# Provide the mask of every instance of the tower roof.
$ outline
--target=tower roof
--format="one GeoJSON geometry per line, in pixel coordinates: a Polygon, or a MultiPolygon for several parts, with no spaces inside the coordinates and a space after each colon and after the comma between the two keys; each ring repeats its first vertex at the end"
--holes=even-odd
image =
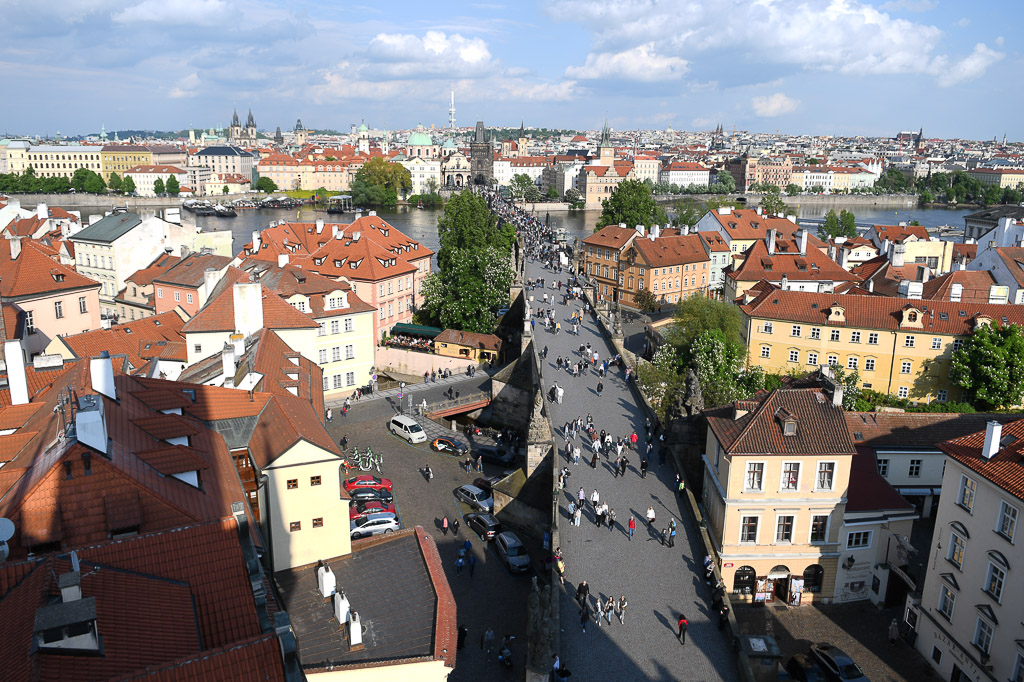
{"type": "Polygon", "coordinates": [[[256,126],[252,112],[250,107],[248,112],[248,116],[247,120],[246,127],[250,127],[255,128],[256,126]]]}
{"type": "Polygon", "coordinates": [[[606,118],[602,129],[600,141],[600,147],[608,147],[612,146],[610,139],[610,130],[608,124],[607,118],[606,118]]]}
{"type": "Polygon", "coordinates": [[[484,143],[488,142],[487,135],[484,125],[483,121],[477,121],[474,142],[479,143],[484,143]]]}
{"type": "Polygon", "coordinates": [[[233,118],[232,116],[231,126],[239,126],[240,122],[238,116],[237,110],[236,108],[233,112],[233,118]]]}
{"type": "Polygon", "coordinates": [[[295,132],[302,131],[304,130],[303,123],[302,125],[301,119],[297,119],[297,121],[294,130],[295,132]]]}

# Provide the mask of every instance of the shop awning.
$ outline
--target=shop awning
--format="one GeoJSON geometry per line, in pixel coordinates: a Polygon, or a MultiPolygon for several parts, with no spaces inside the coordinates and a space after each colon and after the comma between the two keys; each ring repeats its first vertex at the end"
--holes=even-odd
{"type": "Polygon", "coordinates": [[[390,333],[393,335],[398,334],[412,335],[424,337],[432,339],[442,332],[443,330],[439,328],[414,324],[408,323],[396,323],[392,328],[390,333]]]}

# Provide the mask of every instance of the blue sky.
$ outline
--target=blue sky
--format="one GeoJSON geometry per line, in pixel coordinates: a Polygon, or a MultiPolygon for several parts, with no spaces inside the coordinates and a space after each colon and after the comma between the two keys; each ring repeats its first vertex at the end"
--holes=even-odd
{"type": "Polygon", "coordinates": [[[457,125],[470,125],[481,117],[490,125],[526,125],[594,129],[607,117],[614,128],[709,129],[721,123],[727,128],[798,133],[887,135],[923,126],[927,136],[1021,139],[1024,61],[1014,38],[1022,27],[1023,4],[1007,0],[972,2],[945,0],[548,0],[544,2],[338,2],[251,0],[0,0],[0,14],[6,23],[0,54],[5,105],[0,110],[0,134],[86,134],[100,129],[208,127],[227,124],[234,106],[243,118],[251,106],[260,129],[291,128],[299,117],[308,127],[346,129],[353,122],[392,129],[446,124],[450,82],[456,86],[457,125]]]}

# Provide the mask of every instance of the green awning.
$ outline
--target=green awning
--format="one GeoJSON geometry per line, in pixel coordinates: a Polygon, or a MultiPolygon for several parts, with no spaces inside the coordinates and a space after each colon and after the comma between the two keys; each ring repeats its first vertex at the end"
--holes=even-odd
{"type": "Polygon", "coordinates": [[[433,339],[444,330],[439,328],[414,324],[408,323],[396,323],[391,330],[391,335],[401,334],[425,337],[433,339]]]}

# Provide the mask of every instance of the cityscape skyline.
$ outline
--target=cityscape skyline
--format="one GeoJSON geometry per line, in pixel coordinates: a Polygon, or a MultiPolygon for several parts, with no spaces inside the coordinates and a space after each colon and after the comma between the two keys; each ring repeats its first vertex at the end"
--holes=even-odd
{"type": "Polygon", "coordinates": [[[588,0],[563,0],[520,7],[498,3],[468,3],[436,9],[426,18],[420,6],[398,1],[384,10],[367,6],[336,7],[314,1],[238,3],[234,0],[170,1],[69,0],[4,8],[10,28],[0,56],[10,89],[22,95],[10,101],[0,126],[8,133],[26,135],[85,135],[105,128],[170,130],[228,124],[231,109],[253,110],[261,130],[290,129],[299,117],[310,127],[344,130],[353,122],[394,129],[448,125],[449,85],[455,82],[456,124],[463,128],[482,118],[488,125],[596,129],[606,117],[615,129],[711,130],[719,124],[753,132],[854,136],[891,136],[898,131],[923,127],[927,136],[975,139],[1022,138],[1014,113],[1022,102],[1019,89],[999,87],[1021,64],[1021,55],[999,34],[1019,21],[1021,9],[1009,3],[964,6],[937,0],[836,0],[821,6],[786,0],[708,6],[635,0],[610,6],[588,0]]]}

